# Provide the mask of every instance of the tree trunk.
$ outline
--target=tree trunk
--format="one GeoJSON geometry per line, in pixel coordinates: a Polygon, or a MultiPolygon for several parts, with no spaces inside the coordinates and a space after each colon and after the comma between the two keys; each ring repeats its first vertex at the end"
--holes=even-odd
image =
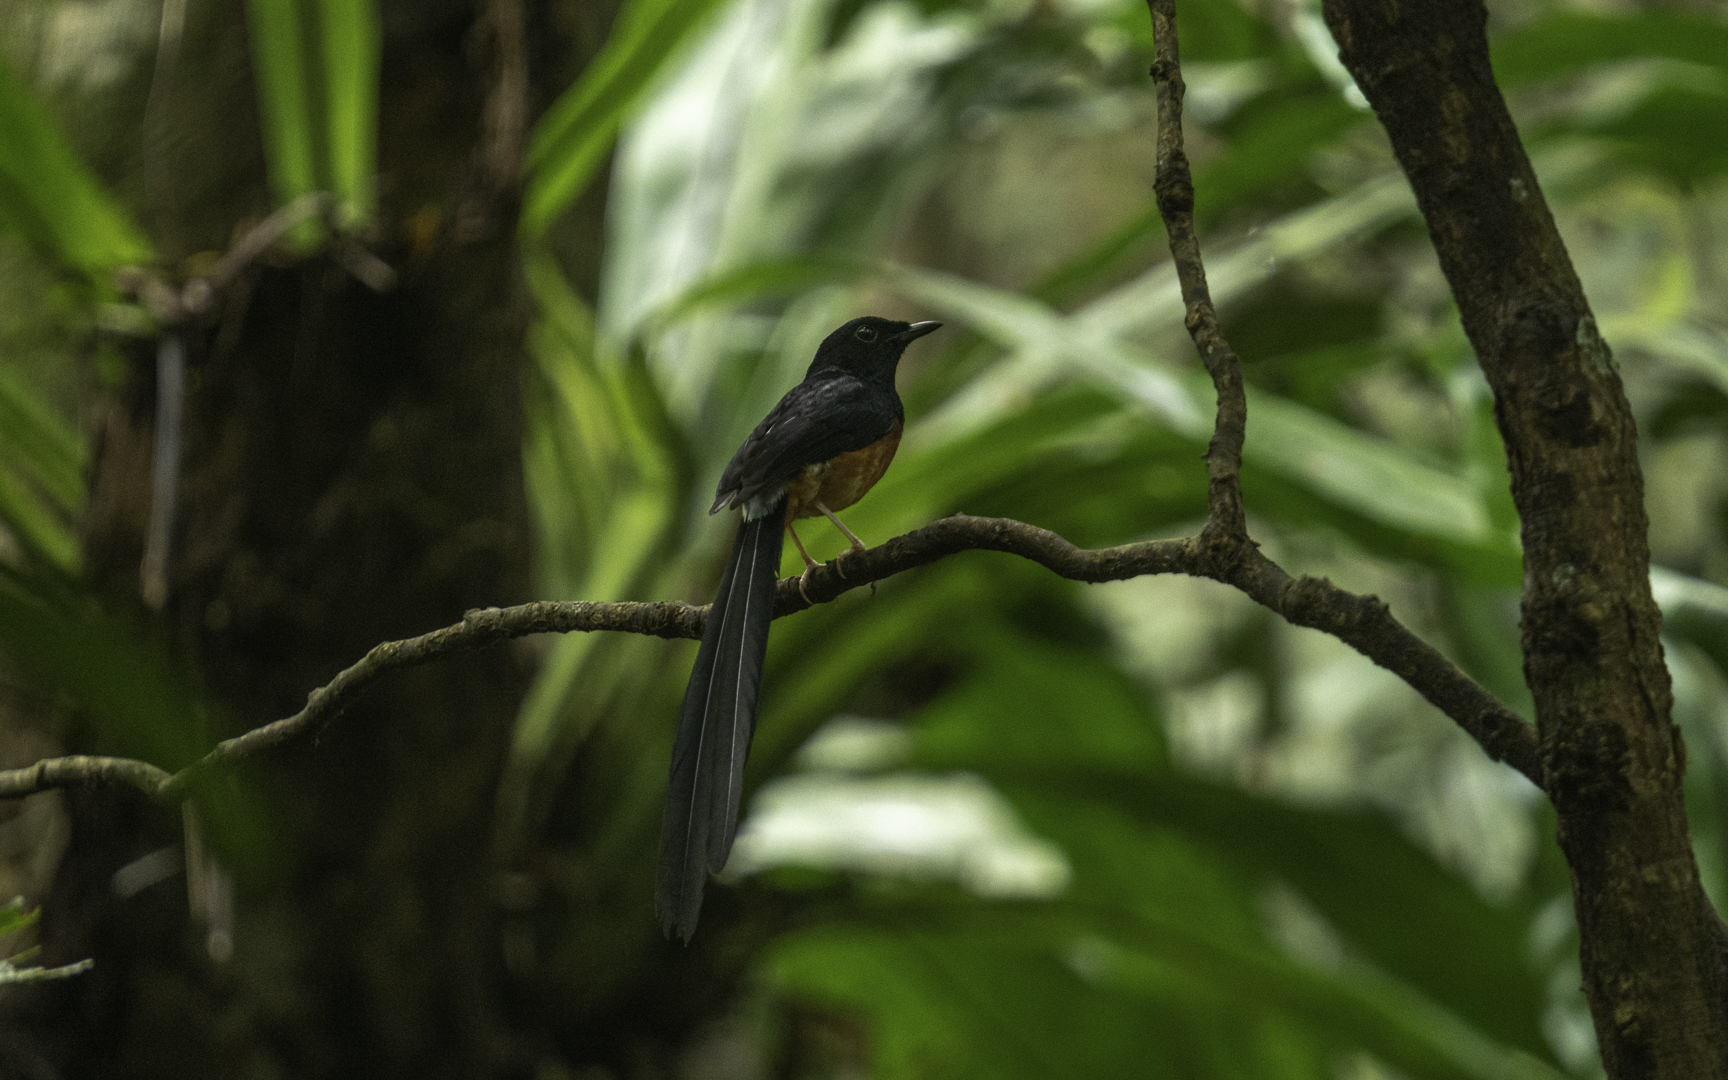
{"type": "MultiPolygon", "coordinates": [[[[465,609],[528,599],[527,519],[521,473],[520,359],[527,312],[514,237],[515,189],[526,110],[521,3],[387,6],[381,109],[380,253],[401,272],[397,289],[376,294],[326,256],[249,270],[209,325],[189,330],[183,454],[165,606],[155,622],[224,708],[220,737],[296,712],[308,692],[377,644],[459,621],[465,609]]],[[[482,1077],[529,1071],[536,1049],[508,1028],[490,849],[496,780],[527,673],[517,653],[502,647],[384,679],[320,740],[262,762],[243,779],[263,796],[271,827],[266,875],[237,889],[233,962],[211,959],[202,936],[188,933],[178,878],[122,903],[109,886],[119,865],[179,838],[180,822],[115,791],[72,793],[74,830],[43,928],[56,953],[95,956],[93,976],[55,989],[58,1011],[38,1025],[39,1055],[72,1076],[482,1077]]],[[[147,216],[170,261],[227,245],[234,222],[267,209],[241,5],[196,5],[154,135],[171,138],[147,216]]],[[[149,460],[156,411],[153,348],[138,348],[123,385],[99,404],[85,552],[91,578],[113,607],[140,611],[139,566],[151,497],[149,460]]]]}
{"type": "Polygon", "coordinates": [[[1728,1078],[1728,943],[1700,884],[1681,795],[1686,752],[1671,719],[1671,694],[1648,577],[1647,527],[1632,411],[1489,67],[1485,9],[1474,0],[1326,0],[1324,11],[1345,63],[1379,116],[1412,186],[1495,402],[1522,528],[1525,565],[1522,632],[1526,678],[1534,695],[1547,791],[1559,815],[1559,841],[1571,867],[1584,979],[1606,1068],[1614,1080],[1728,1078]]]}

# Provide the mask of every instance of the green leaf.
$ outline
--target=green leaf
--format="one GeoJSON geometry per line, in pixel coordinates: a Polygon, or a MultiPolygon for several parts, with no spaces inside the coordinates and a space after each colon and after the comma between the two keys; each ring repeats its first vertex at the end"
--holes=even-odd
{"type": "Polygon", "coordinates": [[[1346,426],[1274,395],[1254,394],[1249,401],[1250,422],[1243,458],[1261,469],[1293,479],[1333,503],[1359,513],[1393,529],[1497,554],[1503,564],[1522,561],[1513,536],[1496,534],[1480,493],[1471,482],[1422,462],[1395,445],[1346,426]]]}
{"type": "Polygon", "coordinates": [[[11,469],[0,463],[0,524],[20,546],[28,560],[38,562],[66,574],[74,573],[79,565],[79,545],[67,516],[57,513],[43,502],[32,485],[18,476],[11,469]]]}
{"type": "Polygon", "coordinates": [[[918,761],[932,768],[985,768],[989,763],[1038,761],[1058,768],[1104,767],[1128,772],[1151,771],[1167,762],[1162,730],[1143,689],[1095,651],[1039,641],[986,625],[967,633],[967,644],[976,657],[971,671],[919,713],[915,744],[918,761]]]}
{"type": "Polygon", "coordinates": [[[1716,73],[1708,89],[1683,85],[1654,88],[1635,106],[1608,122],[1588,127],[1617,142],[1619,155],[1629,169],[1647,170],[1688,186],[1728,172],[1728,91],[1728,70],[1716,73]]]}
{"type": "Polygon", "coordinates": [[[1366,973],[1330,974],[1303,967],[1260,944],[1201,928],[1169,913],[1131,913],[1083,900],[1050,904],[869,904],[866,922],[799,931],[771,946],[764,967],[769,986],[822,1007],[860,1015],[873,1035],[873,1076],[1268,1077],[1322,1077],[1333,1054],[1362,1047],[1411,1077],[1456,1080],[1556,1079],[1559,1074],[1536,1059],[1505,1050],[1410,992],[1366,973]]]}
{"type": "MultiPolygon", "coordinates": [[[[530,336],[525,463],[539,548],[542,594],[558,598],[613,600],[665,594],[658,582],[667,575],[670,539],[680,503],[676,437],[665,417],[663,404],[639,360],[613,356],[596,337],[592,312],[565,279],[548,252],[536,248],[525,261],[525,276],[543,317],[530,336]]],[[[566,757],[599,720],[622,708],[638,682],[631,673],[652,664],[660,643],[624,641],[615,635],[567,634],[554,641],[517,716],[507,771],[500,783],[499,831],[507,847],[533,828],[541,781],[560,774],[566,757]]]]}
{"type": "Polygon", "coordinates": [[[119,738],[126,752],[172,770],[187,764],[209,747],[201,709],[189,685],[174,669],[109,620],[88,610],[68,609],[28,590],[28,585],[16,578],[0,578],[0,648],[27,666],[41,682],[73,697],[119,738]]]}
{"type": "Polygon", "coordinates": [[[695,282],[644,322],[640,330],[642,337],[663,332],[671,325],[709,306],[738,305],[767,298],[794,295],[825,284],[855,282],[871,274],[876,267],[867,260],[818,256],[766,260],[719,272],[695,282]]]}
{"type": "MultiPolygon", "coordinates": [[[[1363,119],[1362,114],[1329,89],[1324,94],[1295,97],[1273,94],[1278,103],[1257,113],[1225,143],[1223,153],[1196,171],[1195,185],[1202,222],[1216,217],[1272,186],[1302,175],[1302,167],[1317,149],[1363,119]]],[[[1162,215],[1153,201],[1088,248],[1044,274],[1026,295],[1057,306],[1127,260],[1128,255],[1145,250],[1151,240],[1163,238],[1162,215]]],[[[1154,264],[1162,260],[1162,251],[1146,253],[1154,264]]],[[[1260,359],[1250,350],[1243,354],[1260,359]]]]}
{"type": "MultiPolygon", "coordinates": [[[[1257,879],[1276,878],[1296,888],[1363,958],[1423,992],[1495,1040],[1544,1056],[1549,1052],[1540,1026],[1546,999],[1543,976],[1529,963],[1526,946],[1532,912],[1528,904],[1490,905],[1465,880],[1442,867],[1383,816],[1359,810],[1302,808],[1170,772],[1151,781],[1122,773],[1116,780],[1091,772],[1063,783],[1059,791],[1124,809],[1148,826],[1175,828],[1257,879]]],[[[1041,790],[1040,780],[1015,781],[1004,778],[1006,791],[1041,790]]],[[[1041,817],[1029,822],[1043,834],[1064,842],[1041,817]]]]}
{"type": "Polygon", "coordinates": [[[0,907],[0,935],[7,935],[34,924],[38,920],[40,909],[27,909],[23,896],[18,896],[0,907]]]}
{"type": "MultiPolygon", "coordinates": [[[[1272,394],[1256,394],[1251,398],[1244,480],[1256,510],[1327,522],[1341,528],[1373,550],[1466,570],[1487,584],[1517,579],[1522,563],[1512,531],[1496,527],[1487,496],[1474,478],[1461,477],[1416,459],[1410,452],[1272,394]],[[1280,498],[1293,485],[1303,493],[1301,499],[1280,498]]],[[[907,447],[915,456],[933,452],[1011,410],[1028,408],[1033,391],[1062,379],[1082,377],[1189,444],[1191,453],[1202,451],[1209,436],[1210,382],[1198,371],[1178,376],[1112,331],[1122,300],[1101,301],[1066,317],[1031,299],[932,271],[890,267],[888,282],[937,311],[955,314],[1015,354],[955,395],[908,434],[907,447]]]]}
{"type": "Polygon", "coordinates": [[[1541,138],[1580,132],[1605,137],[1627,171],[1651,171],[1687,186],[1728,170],[1728,37],[1728,21],[1680,12],[1649,11],[1630,16],[1563,13],[1536,20],[1492,42],[1494,69],[1503,86],[1511,87],[1585,72],[1599,76],[1571,110],[1547,113],[1532,129],[1541,138]]]}
{"type": "Polygon", "coordinates": [[[975,618],[955,634],[973,654],[966,673],[912,717],[916,764],[934,770],[965,768],[981,771],[1011,798],[1033,831],[1059,844],[1074,864],[1074,899],[1153,912],[1191,928],[1256,939],[1254,908],[1207,867],[1216,862],[1237,868],[1250,892],[1273,880],[1294,887],[1344,936],[1356,955],[1416,988],[1496,1041],[1545,1056],[1541,1021],[1546,1000],[1543,980],[1524,949],[1533,912],[1527,903],[1491,906],[1463,878],[1439,865],[1382,815],[1356,810],[1297,807],[1163,769],[1163,750],[1143,692],[1095,655],[1010,636],[975,618]]]}
{"type": "MultiPolygon", "coordinates": [[[[318,189],[317,155],[312,105],[313,91],[308,72],[305,33],[298,0],[247,0],[247,17],[268,168],[272,188],[279,206],[318,189]]],[[[321,230],[316,221],[305,221],[291,229],[287,241],[303,253],[317,244],[321,230]]]]}
{"type": "Polygon", "coordinates": [[[80,552],[73,524],[84,503],[84,453],[76,435],[52,410],[42,403],[12,371],[0,367],[0,524],[21,549],[26,567],[33,564],[36,571],[69,577],[77,571],[80,552]]]}
{"type": "Polygon", "coordinates": [[[757,732],[752,747],[748,779],[753,784],[779,771],[809,735],[844,706],[848,695],[868,676],[915,658],[929,660],[937,635],[948,631],[958,637],[952,613],[980,594],[988,579],[977,564],[947,560],[944,564],[903,576],[904,586],[891,593],[885,590],[866,607],[822,605],[800,615],[785,631],[771,635],[757,732]]]}
{"type": "Polygon", "coordinates": [[[1650,10],[1633,15],[1613,15],[1563,11],[1531,21],[1490,41],[1496,81],[1508,88],[1581,70],[1615,60],[1664,57],[1728,70],[1728,24],[1718,19],[1683,12],[1650,10]]]}
{"type": "MultiPolygon", "coordinates": [[[[20,953],[0,959],[0,986],[66,978],[89,971],[95,963],[88,959],[55,968],[45,968],[40,966],[22,967],[16,966],[35,957],[40,949],[33,947],[20,953]]],[[[0,908],[0,938],[34,924],[40,913],[39,909],[26,910],[23,897],[17,897],[0,908]]]]}
{"type": "Polygon", "coordinates": [[[521,229],[526,238],[539,238],[588,184],[627,116],[660,69],[718,5],[721,0],[631,0],[619,14],[608,41],[575,84],[565,91],[540,120],[531,137],[526,163],[530,174],[521,219],[521,229]]]}
{"type": "Polygon", "coordinates": [[[1254,109],[1231,128],[1224,153],[1195,172],[1196,212],[1202,225],[1219,219],[1224,212],[1262,195],[1273,186],[1306,179],[1306,167],[1314,152],[1366,118],[1328,86],[1317,92],[1291,92],[1291,87],[1268,96],[1272,99],[1264,108],[1254,109]]]}
{"type": "Polygon", "coordinates": [[[375,0],[319,0],[319,22],[321,33],[330,181],[337,203],[338,222],[347,225],[370,219],[375,212],[376,134],[381,36],[380,18],[375,0]]]}
{"type": "Polygon", "coordinates": [[[1068,965],[1047,928],[1035,925],[1032,933],[1015,933],[1024,927],[979,928],[970,932],[928,928],[835,927],[801,932],[774,945],[765,966],[771,986],[823,1006],[861,1013],[871,1034],[871,1075],[885,1078],[952,1077],[1175,1076],[1183,1063],[1157,1051],[1170,1020],[1146,1013],[1120,996],[1096,992],[1068,965]]]}
{"type": "Polygon", "coordinates": [[[34,982],[67,978],[89,971],[94,967],[94,962],[91,958],[54,968],[46,968],[38,966],[20,968],[14,967],[9,960],[0,959],[0,985],[34,982]]]}
{"type": "Polygon", "coordinates": [[[6,466],[22,470],[59,509],[69,513],[77,511],[83,505],[85,453],[76,432],[38,398],[12,370],[0,366],[0,459],[6,466]]]}
{"type": "Polygon", "coordinates": [[[1466,580],[1445,579],[1437,583],[1437,608],[1451,655],[1465,672],[1487,689],[1494,697],[1527,719],[1534,720],[1534,703],[1523,673],[1523,652],[1519,629],[1519,591],[1513,587],[1486,588],[1466,580]]]}
{"type": "Polygon", "coordinates": [[[92,276],[119,266],[147,262],[153,255],[146,239],[72,151],[46,112],[0,63],[0,222],[18,231],[36,247],[64,265],[92,276]]]}
{"type": "MultiPolygon", "coordinates": [[[[88,602],[51,583],[0,572],[0,652],[22,669],[38,687],[63,695],[88,712],[120,752],[174,772],[204,754],[216,741],[205,700],[185,673],[123,625],[88,602]]],[[[263,873],[268,853],[268,824],[261,803],[250,789],[229,777],[209,777],[195,783],[192,793],[211,839],[229,867],[245,878],[263,873]]]]}

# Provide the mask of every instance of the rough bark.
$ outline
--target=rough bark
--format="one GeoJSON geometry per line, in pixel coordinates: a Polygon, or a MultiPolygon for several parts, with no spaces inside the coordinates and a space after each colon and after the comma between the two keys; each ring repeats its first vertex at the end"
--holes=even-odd
{"type": "MultiPolygon", "coordinates": [[[[136,350],[126,381],[94,408],[95,453],[84,548],[90,577],[113,609],[134,611],[190,662],[225,711],[212,735],[234,734],[298,709],[307,692],[375,643],[461,618],[466,609],[527,596],[527,524],[521,477],[520,356],[527,311],[513,235],[515,177],[494,167],[522,138],[521,48],[500,49],[498,20],[523,19],[518,5],[437,3],[388,9],[382,84],[379,252],[401,272],[397,289],[376,293],[335,258],[269,259],[244,271],[208,318],[186,325],[188,372],[179,490],[161,614],[140,605],[139,567],[152,493],[149,466],[156,409],[151,345],[136,350]]],[[[179,839],[180,817],[110,793],[71,793],[73,834],[44,917],[45,953],[95,957],[93,973],[40,996],[29,1034],[57,1075],[218,1077],[231,1075],[481,1077],[524,1068],[532,1055],[506,1021],[489,848],[495,784],[526,674],[514,653],[493,649],[415,672],[373,692],[317,752],[274,757],[246,776],[269,809],[269,868],[234,894],[234,959],[213,958],[187,919],[184,880],[176,877],[123,901],[110,884],[120,865],[179,839]]],[[[173,139],[148,213],[173,275],[187,255],[226,247],[236,226],[267,208],[241,5],[192,5],[180,67],[170,75],[156,137],[173,139]]]]}
{"type": "Polygon", "coordinates": [[[1681,788],[1685,757],[1679,731],[1670,721],[1671,695],[1648,578],[1647,527],[1633,418],[1608,346],[1603,342],[1490,68],[1484,7],[1472,0],[1326,0],[1324,11],[1345,63],[1379,116],[1410,181],[1494,400],[1522,526],[1525,567],[1522,632],[1526,677],[1535,699],[1545,788],[1559,813],[1559,841],[1571,867],[1586,992],[1610,1077],[1696,1079],[1728,1075],[1728,981],[1722,924],[1705,897],[1691,850],[1681,788]]]}

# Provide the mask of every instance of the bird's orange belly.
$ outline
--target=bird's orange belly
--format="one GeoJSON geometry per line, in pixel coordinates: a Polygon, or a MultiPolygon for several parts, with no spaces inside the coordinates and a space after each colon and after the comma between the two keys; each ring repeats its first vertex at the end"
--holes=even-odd
{"type": "Polygon", "coordinates": [[[903,426],[897,421],[888,434],[869,446],[841,454],[826,462],[809,465],[788,484],[787,521],[822,515],[816,503],[836,512],[855,505],[884,474],[896,453],[903,426]]]}

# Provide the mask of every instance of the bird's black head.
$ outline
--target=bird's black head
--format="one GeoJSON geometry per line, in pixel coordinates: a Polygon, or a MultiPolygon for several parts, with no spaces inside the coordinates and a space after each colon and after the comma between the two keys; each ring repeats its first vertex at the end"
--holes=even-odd
{"type": "Polygon", "coordinates": [[[812,375],[824,369],[837,369],[866,379],[886,377],[891,384],[896,367],[905,349],[910,342],[939,328],[943,324],[936,322],[907,323],[873,316],[866,316],[849,321],[830,334],[819,347],[808,373],[812,375]]]}

